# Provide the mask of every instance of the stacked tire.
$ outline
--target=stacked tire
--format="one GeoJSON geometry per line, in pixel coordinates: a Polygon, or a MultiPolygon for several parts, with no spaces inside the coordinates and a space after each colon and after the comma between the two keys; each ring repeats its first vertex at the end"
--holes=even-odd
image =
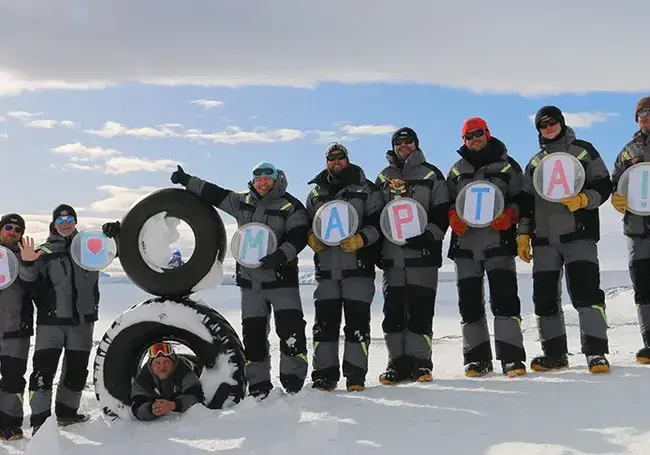
{"type": "Polygon", "coordinates": [[[121,222],[121,232],[117,240],[120,261],[127,276],[139,287],[155,297],[128,309],[112,323],[99,344],[94,363],[94,383],[96,396],[105,415],[114,418],[131,418],[130,404],[131,382],[138,372],[147,348],[157,342],[165,340],[178,342],[188,347],[196,355],[191,359],[202,372],[200,377],[204,391],[206,408],[223,409],[239,402],[244,398],[247,385],[244,373],[245,358],[242,343],[232,326],[218,311],[202,302],[189,298],[196,287],[213,269],[216,263],[222,264],[226,252],[227,238],[224,223],[216,210],[193,194],[181,189],[168,188],[154,192],[132,207],[121,222]],[[146,222],[160,213],[185,221],[194,232],[195,246],[193,255],[182,267],[158,270],[151,267],[142,256],[141,231],[146,222]]]}

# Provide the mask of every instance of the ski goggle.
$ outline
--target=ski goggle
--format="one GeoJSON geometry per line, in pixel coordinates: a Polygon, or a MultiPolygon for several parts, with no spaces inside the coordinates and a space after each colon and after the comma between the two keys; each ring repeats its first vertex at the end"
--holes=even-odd
{"type": "Polygon", "coordinates": [[[393,143],[394,146],[407,145],[413,144],[414,142],[414,140],[412,138],[408,137],[404,138],[400,138],[396,139],[393,143]]]}
{"type": "Polygon", "coordinates": [[[74,217],[70,215],[66,215],[68,216],[60,216],[56,218],[56,224],[61,225],[65,223],[69,223],[67,224],[74,222],[74,217]]]}
{"type": "Polygon", "coordinates": [[[554,126],[558,124],[560,120],[553,118],[546,121],[542,121],[537,124],[538,128],[540,129],[544,129],[550,126],[554,126]]]}
{"type": "Polygon", "coordinates": [[[174,355],[174,351],[171,344],[165,342],[161,342],[153,345],[149,348],[148,352],[150,358],[155,358],[161,356],[169,357],[174,355]]]}
{"type": "Polygon", "coordinates": [[[273,169],[269,168],[258,168],[253,171],[253,175],[256,176],[272,176],[277,172],[273,169]]]}
{"type": "Polygon", "coordinates": [[[465,140],[469,141],[470,140],[481,137],[486,133],[483,129],[476,129],[478,130],[471,131],[467,133],[463,136],[465,140]]]}
{"type": "Polygon", "coordinates": [[[347,159],[347,154],[343,152],[334,152],[327,155],[327,161],[342,160],[347,159]]]}
{"type": "Polygon", "coordinates": [[[4,230],[9,231],[14,231],[18,234],[22,233],[23,232],[23,228],[19,226],[15,225],[7,224],[4,226],[4,230]]]}
{"type": "Polygon", "coordinates": [[[640,118],[646,118],[650,113],[650,109],[643,109],[639,111],[638,110],[637,117],[640,118]]]}

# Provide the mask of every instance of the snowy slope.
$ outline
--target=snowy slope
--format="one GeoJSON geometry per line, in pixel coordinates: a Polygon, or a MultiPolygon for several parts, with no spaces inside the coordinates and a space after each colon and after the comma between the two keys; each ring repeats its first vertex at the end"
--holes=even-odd
{"type": "MultiPolygon", "coordinates": [[[[376,295],[373,307],[373,341],[370,354],[369,387],[362,393],[349,394],[342,388],[332,393],[317,392],[307,388],[295,396],[285,397],[278,391],[261,404],[248,399],[229,411],[211,411],[197,406],[186,413],[147,424],[103,420],[90,386],[84,396],[82,408],[91,412],[92,421],[61,430],[50,422],[30,441],[0,442],[0,454],[148,454],[167,455],[216,453],[281,455],[300,454],[394,454],[399,453],[508,455],[513,454],[650,454],[650,421],[645,400],[650,382],[650,368],[634,364],[634,353],[641,343],[632,296],[625,273],[603,277],[604,287],[619,286],[607,292],[613,372],[598,376],[587,374],[583,356],[579,354],[577,316],[573,309],[566,307],[572,366],[569,370],[550,374],[530,373],[524,378],[507,379],[496,373],[485,378],[469,379],[462,375],[460,328],[455,306],[456,292],[454,282],[441,282],[435,328],[434,383],[385,387],[377,384],[377,377],[385,365],[386,351],[381,339],[381,298],[376,295]]],[[[98,325],[95,338],[99,339],[114,316],[130,305],[146,298],[145,294],[130,285],[105,283],[102,288],[102,319],[98,325]]],[[[540,353],[530,299],[530,279],[523,276],[521,283],[526,343],[529,357],[540,353]]],[[[238,295],[235,287],[226,286],[204,294],[239,328],[238,295]]],[[[313,285],[302,288],[309,328],[312,323],[311,296],[313,285]]],[[[274,367],[277,363],[277,340],[273,337],[274,367]]]]}

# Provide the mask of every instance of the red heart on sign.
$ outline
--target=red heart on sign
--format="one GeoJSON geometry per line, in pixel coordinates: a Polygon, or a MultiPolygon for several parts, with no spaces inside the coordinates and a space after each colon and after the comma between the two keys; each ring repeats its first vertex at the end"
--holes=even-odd
{"type": "Polygon", "coordinates": [[[0,284],[4,283],[6,280],[6,279],[5,275],[0,275],[0,284]]]}
{"type": "Polygon", "coordinates": [[[103,242],[101,239],[97,238],[92,238],[87,240],[87,247],[89,251],[93,254],[96,254],[101,251],[101,250],[103,246],[103,242]]]}

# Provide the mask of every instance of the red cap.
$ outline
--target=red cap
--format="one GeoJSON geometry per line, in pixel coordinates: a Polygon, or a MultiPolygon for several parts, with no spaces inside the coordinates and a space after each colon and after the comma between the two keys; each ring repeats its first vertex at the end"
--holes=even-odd
{"type": "Polygon", "coordinates": [[[473,117],[466,120],[463,124],[461,132],[461,136],[464,138],[465,134],[470,131],[481,129],[485,131],[488,141],[491,137],[486,121],[479,117],[473,117]]]}

